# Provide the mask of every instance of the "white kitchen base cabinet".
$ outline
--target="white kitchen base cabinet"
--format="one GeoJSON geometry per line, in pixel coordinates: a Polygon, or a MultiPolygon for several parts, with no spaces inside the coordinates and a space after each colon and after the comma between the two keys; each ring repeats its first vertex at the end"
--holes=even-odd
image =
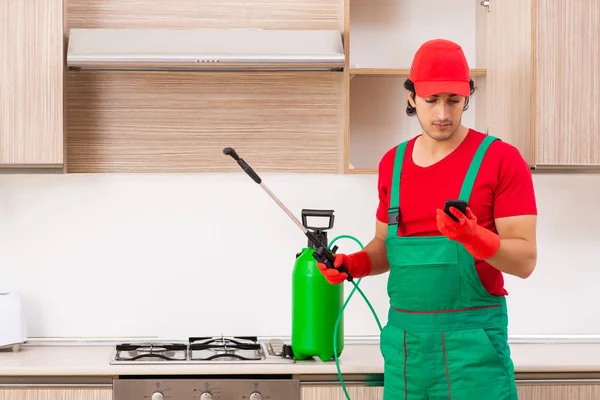
{"type": "Polygon", "coordinates": [[[0,388],[0,400],[112,400],[112,387],[100,388],[54,388],[14,387],[0,388]]]}

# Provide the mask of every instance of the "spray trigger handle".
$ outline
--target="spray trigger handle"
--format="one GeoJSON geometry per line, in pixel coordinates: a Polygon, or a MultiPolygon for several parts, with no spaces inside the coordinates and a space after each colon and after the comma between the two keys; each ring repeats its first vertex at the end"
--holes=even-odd
{"type": "MultiPolygon", "coordinates": [[[[334,268],[335,254],[334,254],[337,250],[337,246],[334,246],[332,251],[323,246],[319,246],[315,248],[313,253],[313,257],[319,262],[324,264],[327,268],[334,268]]],[[[347,274],[347,280],[351,282],[353,278],[351,275],[343,265],[336,269],[341,273],[347,274]]]]}

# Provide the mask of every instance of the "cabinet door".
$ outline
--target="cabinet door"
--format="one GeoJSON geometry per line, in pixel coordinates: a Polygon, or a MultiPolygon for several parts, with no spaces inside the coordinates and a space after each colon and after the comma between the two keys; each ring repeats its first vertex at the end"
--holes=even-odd
{"type": "Polygon", "coordinates": [[[535,108],[536,165],[600,166],[600,0],[571,1],[537,0],[536,18],[537,22],[535,41],[535,108]]]}
{"type": "Polygon", "coordinates": [[[477,9],[477,44],[478,64],[487,70],[486,76],[475,80],[479,90],[475,95],[477,103],[477,127],[517,147],[530,165],[534,164],[533,147],[533,137],[531,125],[531,95],[532,73],[531,61],[532,9],[532,0],[489,0],[489,7],[482,7],[477,9]]]}
{"type": "Polygon", "coordinates": [[[44,165],[62,165],[63,158],[63,0],[1,0],[0,5],[0,166],[11,166],[26,165],[34,167],[44,165]]]}
{"type": "MultiPolygon", "coordinates": [[[[562,383],[564,384],[552,383],[518,383],[519,400],[563,400],[567,399],[578,400],[595,400],[600,398],[600,384],[562,383]]],[[[346,398],[341,387],[337,386],[306,386],[302,388],[302,400],[345,400],[346,398]]],[[[350,399],[371,400],[383,400],[383,387],[351,386],[347,388],[350,399]]]]}
{"type": "MultiPolygon", "coordinates": [[[[302,386],[301,395],[302,400],[346,400],[346,397],[341,386],[337,385],[338,386],[302,386]]],[[[379,386],[347,386],[347,389],[350,399],[370,400],[383,400],[383,387],[379,386]]]]}
{"type": "Polygon", "coordinates": [[[110,387],[104,388],[67,388],[63,389],[37,388],[26,387],[20,388],[0,388],[0,400],[112,400],[112,390],[110,387]]]}
{"type": "Polygon", "coordinates": [[[519,400],[595,400],[600,398],[600,384],[562,383],[564,384],[552,383],[537,383],[533,384],[527,383],[517,383],[518,388],[519,400]]]}

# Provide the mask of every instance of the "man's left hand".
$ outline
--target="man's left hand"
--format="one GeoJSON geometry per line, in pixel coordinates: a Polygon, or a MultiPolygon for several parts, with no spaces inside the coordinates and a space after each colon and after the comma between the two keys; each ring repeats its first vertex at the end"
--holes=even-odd
{"type": "Polygon", "coordinates": [[[450,207],[449,211],[459,220],[455,221],[442,210],[437,208],[437,227],[442,234],[450,239],[461,243],[471,255],[477,259],[484,260],[494,255],[500,247],[500,239],[499,235],[477,224],[477,218],[468,206],[466,210],[466,215],[461,212],[455,207],[450,207]]]}

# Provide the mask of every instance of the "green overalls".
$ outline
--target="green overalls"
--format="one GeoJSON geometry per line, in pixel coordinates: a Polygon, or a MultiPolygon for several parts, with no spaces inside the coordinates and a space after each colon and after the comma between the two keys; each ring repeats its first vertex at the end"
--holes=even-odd
{"type": "MultiPolygon", "coordinates": [[[[513,367],[507,338],[508,317],[505,297],[491,295],[484,288],[477,274],[473,258],[462,245],[443,236],[425,237],[397,237],[398,223],[401,219],[400,200],[400,178],[407,141],[398,146],[395,159],[390,200],[388,234],[386,242],[390,271],[387,290],[390,300],[388,322],[381,333],[381,351],[385,361],[384,384],[384,400],[511,400],[518,399],[513,367]]],[[[468,202],[481,162],[488,147],[496,138],[487,135],[475,154],[465,178],[458,198],[468,202]]],[[[431,216],[435,219],[435,209],[431,216]]]]}

